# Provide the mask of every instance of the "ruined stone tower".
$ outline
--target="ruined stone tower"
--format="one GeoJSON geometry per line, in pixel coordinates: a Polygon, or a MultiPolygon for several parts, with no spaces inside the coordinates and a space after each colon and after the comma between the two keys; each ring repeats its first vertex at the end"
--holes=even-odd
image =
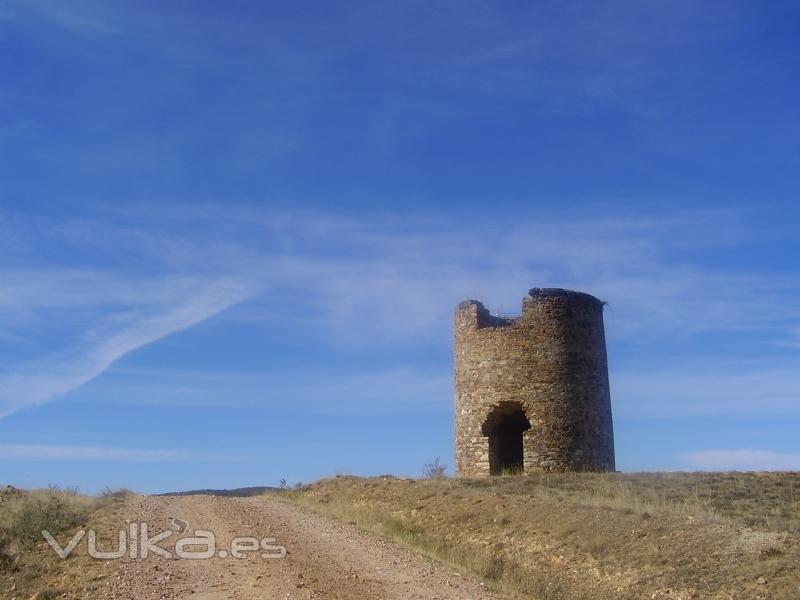
{"type": "Polygon", "coordinates": [[[479,301],[467,300],[458,305],[455,318],[455,402],[456,476],[486,476],[503,472],[567,471],[574,470],[611,471],[615,469],[613,434],[603,317],[603,303],[589,294],[561,289],[533,288],[523,300],[521,316],[511,318],[493,316],[479,301]]]}

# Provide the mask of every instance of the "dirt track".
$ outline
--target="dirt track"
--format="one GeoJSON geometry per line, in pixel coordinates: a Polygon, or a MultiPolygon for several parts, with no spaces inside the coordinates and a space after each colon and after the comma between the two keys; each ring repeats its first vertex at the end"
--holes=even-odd
{"type": "Polygon", "coordinates": [[[148,522],[151,534],[168,529],[172,517],[188,522],[190,531],[158,544],[174,554],[175,540],[199,529],[215,532],[217,551],[229,549],[233,537],[275,538],[275,544],[285,546],[288,554],[283,559],[263,559],[258,552],[249,552],[247,558],[215,558],[203,560],[167,559],[153,554],[146,559],[116,561],[117,573],[107,579],[103,597],[140,599],[191,598],[195,600],[308,599],[316,598],[367,599],[428,599],[432,600],[501,599],[501,595],[485,590],[481,584],[447,567],[416,555],[392,543],[370,535],[344,523],[340,523],[270,497],[230,498],[211,496],[186,496],[182,497],[136,497],[125,508],[125,518],[135,522],[148,522]]]}

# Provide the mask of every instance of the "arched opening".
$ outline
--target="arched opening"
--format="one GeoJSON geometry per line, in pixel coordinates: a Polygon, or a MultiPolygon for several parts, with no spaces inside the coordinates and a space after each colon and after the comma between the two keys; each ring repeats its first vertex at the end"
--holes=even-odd
{"type": "Polygon", "coordinates": [[[521,404],[517,402],[501,402],[488,416],[482,427],[482,434],[488,437],[489,451],[490,475],[497,475],[505,473],[520,473],[524,472],[523,432],[532,428],[521,404]]]}

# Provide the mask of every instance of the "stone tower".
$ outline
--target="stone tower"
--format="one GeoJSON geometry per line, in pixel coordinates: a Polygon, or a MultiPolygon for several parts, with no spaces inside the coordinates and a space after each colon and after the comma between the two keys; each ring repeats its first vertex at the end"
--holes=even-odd
{"type": "Polygon", "coordinates": [[[456,476],[487,476],[503,472],[570,471],[613,471],[615,467],[612,421],[603,317],[603,303],[589,294],[561,289],[533,288],[523,300],[521,316],[511,318],[494,317],[479,301],[467,300],[458,305],[455,318],[455,402],[456,476]]]}

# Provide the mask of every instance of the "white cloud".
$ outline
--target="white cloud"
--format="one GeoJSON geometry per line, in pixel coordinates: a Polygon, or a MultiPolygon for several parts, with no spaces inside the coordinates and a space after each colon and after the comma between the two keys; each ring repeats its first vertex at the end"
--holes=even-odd
{"type": "Polygon", "coordinates": [[[45,445],[10,444],[0,444],[0,459],[14,459],[70,461],[117,461],[150,462],[195,460],[223,460],[227,459],[238,460],[240,457],[202,451],[193,451],[166,449],[117,448],[113,447],[89,446],[45,445]]]}
{"type": "MultiPolygon", "coordinates": [[[[80,340],[62,352],[20,365],[14,370],[0,375],[0,417],[9,415],[18,410],[42,404],[62,396],[88,382],[107,369],[112,363],[130,352],[164,337],[203,321],[248,297],[253,291],[246,286],[235,282],[224,281],[205,283],[185,298],[175,299],[172,304],[130,308],[116,313],[106,319],[98,318],[90,330],[82,331],[80,340]]],[[[72,307],[72,300],[67,300],[66,307],[72,307]]]]}
{"type": "MultiPolygon", "coordinates": [[[[681,340],[703,331],[763,331],[767,340],[783,339],[785,329],[799,326],[800,308],[788,300],[800,291],[800,280],[778,274],[733,272],[705,267],[675,257],[708,246],[722,248],[741,242],[740,212],[647,218],[560,220],[542,218],[530,223],[499,220],[490,224],[385,218],[358,220],[246,210],[229,211],[211,206],[200,208],[141,208],[111,217],[59,222],[14,217],[0,222],[13,224],[18,265],[7,261],[2,270],[10,284],[0,291],[0,339],[26,338],[30,357],[8,353],[0,377],[0,415],[47,402],[93,379],[126,353],[211,317],[245,300],[251,301],[231,318],[282,322],[333,346],[368,348],[396,344],[437,346],[450,343],[453,306],[470,296],[501,312],[518,312],[520,299],[531,285],[580,288],[609,301],[606,326],[611,343],[649,338],[681,340]],[[40,246],[51,250],[38,263],[26,257],[40,252],[40,246]],[[96,252],[102,252],[104,271],[91,262],[96,252]]],[[[616,405],[626,414],[734,410],[763,406],[790,411],[800,386],[792,363],[780,368],[730,368],[710,359],[704,371],[691,372],[677,368],[612,374],[616,405]]]]}
{"type": "Polygon", "coordinates": [[[694,334],[701,331],[783,326],[786,320],[800,320],[800,310],[786,300],[800,289],[800,281],[764,273],[735,273],[704,268],[667,256],[671,253],[710,246],[725,247],[741,241],[738,223],[741,214],[709,214],[659,219],[601,219],[569,220],[539,219],[531,223],[499,220],[491,224],[433,222],[351,221],[334,219],[272,218],[263,213],[242,213],[229,218],[235,223],[260,223],[268,239],[283,241],[284,247],[246,250],[252,272],[272,276],[277,272],[287,288],[296,290],[304,303],[340,340],[369,341],[376,335],[413,338],[449,335],[453,305],[468,296],[483,300],[492,308],[505,312],[519,311],[521,298],[531,285],[578,287],[609,301],[608,318],[610,336],[694,334]]]}
{"type": "Polygon", "coordinates": [[[638,372],[611,372],[611,384],[615,415],[625,417],[661,417],[678,415],[689,416],[720,414],[751,413],[755,411],[762,415],[800,415],[800,362],[770,366],[724,361],[710,357],[690,367],[680,365],[652,370],[642,367],[638,372]]]}
{"type": "Polygon", "coordinates": [[[15,0],[8,0],[0,9],[0,19],[5,19],[11,21],[25,21],[29,20],[42,21],[76,34],[87,36],[102,34],[117,34],[121,31],[107,20],[99,16],[103,8],[102,3],[86,2],[65,3],[48,0],[26,0],[22,2],[15,0]]]}
{"type": "Polygon", "coordinates": [[[694,470],[711,471],[793,471],[800,470],[800,453],[779,453],[765,450],[745,449],[737,449],[735,450],[703,450],[682,455],[680,458],[687,467],[694,470]]]}
{"type": "Polygon", "coordinates": [[[448,370],[426,370],[410,367],[397,367],[390,369],[329,369],[324,366],[307,364],[299,368],[283,368],[275,372],[266,365],[263,373],[163,369],[113,368],[108,377],[96,379],[82,391],[81,401],[142,406],[176,406],[180,407],[213,406],[257,408],[292,407],[299,412],[350,414],[380,414],[418,410],[423,406],[429,410],[450,411],[452,399],[452,376],[448,370]]]}

